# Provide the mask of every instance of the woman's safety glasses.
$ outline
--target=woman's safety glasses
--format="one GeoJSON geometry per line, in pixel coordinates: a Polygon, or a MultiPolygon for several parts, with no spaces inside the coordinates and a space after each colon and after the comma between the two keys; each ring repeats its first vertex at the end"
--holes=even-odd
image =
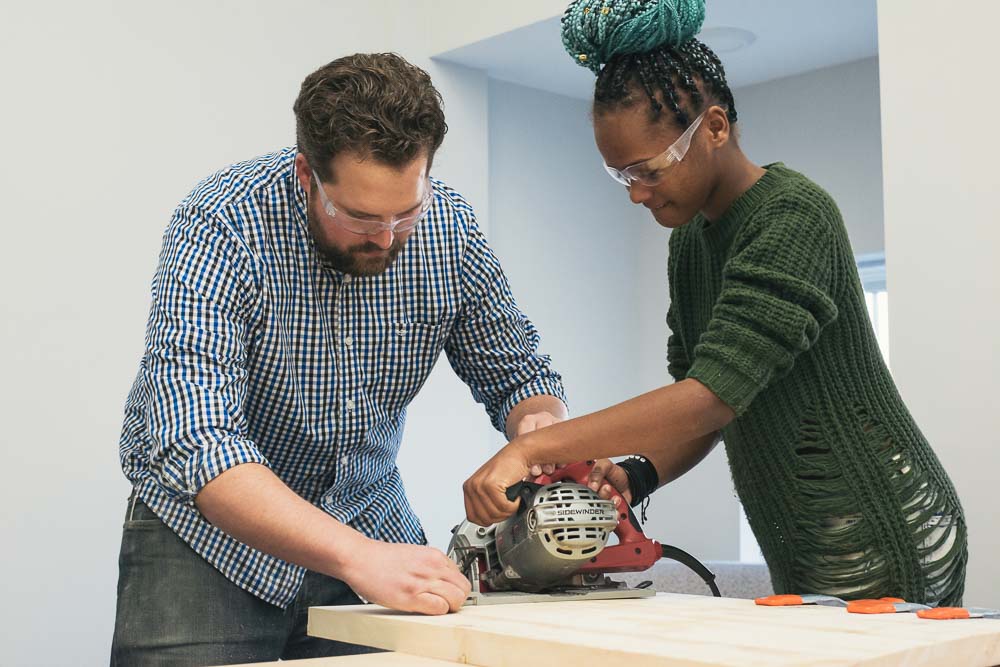
{"type": "Polygon", "coordinates": [[[608,166],[605,162],[604,167],[610,176],[620,183],[628,187],[636,182],[644,186],[653,187],[662,181],[670,167],[683,159],[688,150],[695,131],[699,126],[707,110],[695,119],[679,138],[662,153],[654,157],[620,169],[608,166]]]}

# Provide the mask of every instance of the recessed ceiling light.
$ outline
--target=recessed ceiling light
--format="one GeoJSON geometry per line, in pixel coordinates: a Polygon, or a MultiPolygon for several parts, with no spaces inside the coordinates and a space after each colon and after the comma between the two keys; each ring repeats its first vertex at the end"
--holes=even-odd
{"type": "Polygon", "coordinates": [[[755,42],[757,37],[754,33],[740,28],[719,26],[705,29],[699,33],[698,38],[709,46],[717,54],[734,52],[749,46],[755,42]]]}

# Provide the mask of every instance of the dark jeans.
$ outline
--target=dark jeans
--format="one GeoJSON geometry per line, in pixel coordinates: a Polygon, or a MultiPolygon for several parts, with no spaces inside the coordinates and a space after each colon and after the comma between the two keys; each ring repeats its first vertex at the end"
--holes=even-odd
{"type": "Polygon", "coordinates": [[[143,502],[136,500],[127,509],[120,554],[117,611],[111,655],[111,666],[141,667],[147,665],[196,666],[231,664],[374,652],[374,649],[306,636],[308,607],[361,603],[359,599],[343,581],[309,571],[294,602],[285,610],[265,602],[233,584],[164,525],[143,502]]]}

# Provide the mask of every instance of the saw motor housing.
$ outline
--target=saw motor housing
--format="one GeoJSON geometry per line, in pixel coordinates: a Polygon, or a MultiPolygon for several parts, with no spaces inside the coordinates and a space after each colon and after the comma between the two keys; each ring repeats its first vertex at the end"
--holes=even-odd
{"type": "Polygon", "coordinates": [[[568,579],[583,565],[602,551],[618,523],[617,511],[612,501],[601,499],[599,495],[584,485],[573,482],[558,481],[541,487],[530,493],[530,499],[517,514],[497,525],[495,536],[495,548],[501,569],[490,582],[494,589],[536,592],[568,579]]]}

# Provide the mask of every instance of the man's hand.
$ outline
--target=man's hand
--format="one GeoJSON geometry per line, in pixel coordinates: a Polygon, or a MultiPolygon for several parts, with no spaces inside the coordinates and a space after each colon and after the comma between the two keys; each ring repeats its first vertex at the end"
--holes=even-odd
{"type": "MultiPolygon", "coordinates": [[[[546,411],[541,411],[523,416],[517,423],[515,427],[515,435],[520,436],[527,433],[544,428],[553,424],[564,421],[565,417],[558,416],[546,411]]],[[[530,469],[529,476],[536,477],[543,474],[548,475],[553,473],[557,467],[561,467],[561,464],[553,464],[533,464],[530,469]]]]}
{"type": "Polygon", "coordinates": [[[208,483],[196,497],[197,506],[210,522],[246,544],[287,561],[344,581],[361,596],[370,601],[396,609],[427,614],[442,614],[459,609],[470,590],[470,584],[454,562],[438,550],[423,546],[377,542],[341,523],[321,509],[299,497],[267,468],[258,464],[243,464],[229,469],[208,483]]]}
{"type": "Polygon", "coordinates": [[[394,609],[431,615],[440,615],[460,610],[472,587],[455,562],[439,550],[426,546],[380,542],[366,538],[347,563],[343,572],[343,579],[357,594],[368,601],[394,609]]]}
{"type": "Polygon", "coordinates": [[[536,395],[525,399],[516,404],[507,415],[504,429],[508,440],[513,440],[519,436],[568,419],[568,412],[564,403],[556,397],[547,395],[536,395]]]}
{"type": "MultiPolygon", "coordinates": [[[[611,498],[613,489],[618,491],[628,504],[631,504],[632,496],[627,475],[623,469],[609,459],[601,459],[596,461],[592,470],[588,477],[588,485],[592,490],[597,491],[601,498],[607,499],[611,498]]],[[[616,506],[620,505],[620,499],[616,496],[613,500],[616,506]]]]}
{"type": "Polygon", "coordinates": [[[512,485],[525,479],[529,474],[531,467],[518,446],[513,442],[507,445],[475,472],[463,485],[467,517],[472,522],[482,526],[487,526],[500,521],[514,513],[518,506],[516,502],[509,501],[506,496],[506,490],[512,485]]]}
{"type": "Polygon", "coordinates": [[[519,436],[545,427],[563,421],[564,417],[557,416],[547,411],[541,411],[527,414],[520,418],[516,424],[515,429],[515,436],[519,436]]]}

